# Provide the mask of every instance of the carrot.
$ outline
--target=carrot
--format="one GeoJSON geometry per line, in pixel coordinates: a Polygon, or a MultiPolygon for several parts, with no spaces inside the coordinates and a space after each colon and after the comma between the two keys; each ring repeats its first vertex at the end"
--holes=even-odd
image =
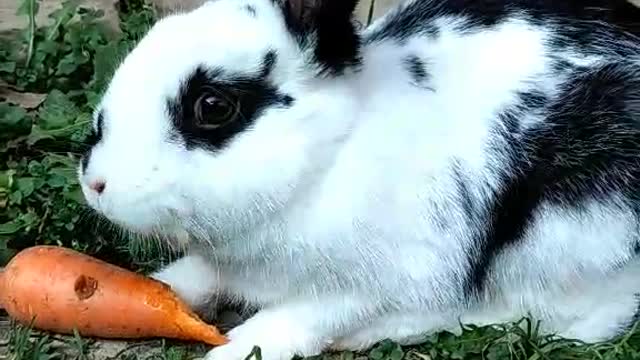
{"type": "Polygon", "coordinates": [[[161,337],[202,342],[212,345],[223,345],[228,341],[216,328],[205,323],[182,302],[168,285],[69,249],[51,246],[36,246],[19,252],[0,274],[0,304],[14,319],[24,324],[32,324],[35,328],[60,333],[70,334],[76,329],[81,336],[125,339],[161,337]]]}

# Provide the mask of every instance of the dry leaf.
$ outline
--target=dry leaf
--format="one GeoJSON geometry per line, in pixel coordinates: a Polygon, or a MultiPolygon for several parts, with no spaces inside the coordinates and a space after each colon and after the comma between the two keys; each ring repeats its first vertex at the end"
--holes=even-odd
{"type": "Polygon", "coordinates": [[[0,81],[0,99],[21,107],[28,110],[37,108],[44,100],[46,98],[46,94],[23,92],[17,91],[7,83],[0,81]]]}

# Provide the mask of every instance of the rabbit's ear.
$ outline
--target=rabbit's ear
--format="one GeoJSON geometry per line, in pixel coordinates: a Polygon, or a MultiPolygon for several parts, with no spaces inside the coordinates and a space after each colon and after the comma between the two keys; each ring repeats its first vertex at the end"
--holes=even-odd
{"type": "Polygon", "coordinates": [[[360,39],[356,31],[355,25],[352,19],[358,0],[281,0],[287,24],[290,30],[304,45],[309,43],[307,37],[312,34],[316,37],[313,42],[315,60],[326,70],[333,73],[341,73],[347,66],[359,64],[359,53],[360,39]]]}

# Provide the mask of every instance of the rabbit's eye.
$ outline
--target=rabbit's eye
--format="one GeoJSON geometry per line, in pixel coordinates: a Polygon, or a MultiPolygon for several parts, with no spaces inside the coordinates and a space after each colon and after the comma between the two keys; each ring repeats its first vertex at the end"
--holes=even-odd
{"type": "Polygon", "coordinates": [[[205,92],[199,97],[194,106],[194,110],[196,123],[197,126],[204,129],[215,129],[228,124],[236,119],[238,114],[238,109],[237,102],[229,96],[223,96],[222,94],[215,92],[205,92]]]}

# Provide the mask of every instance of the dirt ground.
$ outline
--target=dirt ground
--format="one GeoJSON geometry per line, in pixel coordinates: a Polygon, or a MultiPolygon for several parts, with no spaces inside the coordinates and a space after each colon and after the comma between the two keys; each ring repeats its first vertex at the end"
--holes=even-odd
{"type": "MultiPolygon", "coordinates": [[[[179,349],[190,356],[189,358],[199,358],[206,353],[206,348],[201,345],[195,345],[180,343],[165,342],[164,345],[162,340],[153,340],[129,342],[125,341],[111,341],[88,339],[82,340],[86,345],[86,352],[80,355],[75,345],[73,337],[50,334],[47,344],[52,349],[48,354],[56,354],[55,359],[116,360],[129,359],[133,360],[158,359],[167,359],[168,349],[174,345],[175,349],[179,349]]],[[[12,326],[8,318],[0,313],[0,360],[27,360],[14,358],[9,352],[9,334],[12,326]]],[[[42,334],[38,333],[38,335],[33,337],[34,341],[42,334]]]]}
{"type": "Polygon", "coordinates": [[[7,347],[9,330],[9,321],[7,317],[0,311],[0,359],[5,359],[8,355],[8,351],[7,347]]]}

